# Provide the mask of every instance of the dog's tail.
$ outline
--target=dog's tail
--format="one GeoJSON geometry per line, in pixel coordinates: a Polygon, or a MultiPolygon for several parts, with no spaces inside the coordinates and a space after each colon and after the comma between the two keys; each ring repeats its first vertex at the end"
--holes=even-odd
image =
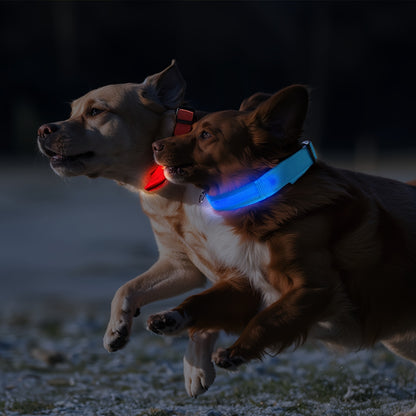
{"type": "Polygon", "coordinates": [[[406,183],[412,186],[415,186],[416,188],[416,180],[413,180],[408,182],[406,183]]]}

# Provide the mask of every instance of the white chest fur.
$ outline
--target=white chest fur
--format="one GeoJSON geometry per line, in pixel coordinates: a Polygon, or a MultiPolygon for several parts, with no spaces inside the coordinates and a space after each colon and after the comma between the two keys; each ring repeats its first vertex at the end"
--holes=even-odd
{"type": "Polygon", "coordinates": [[[247,277],[251,282],[252,286],[262,292],[265,305],[275,302],[279,296],[278,292],[269,284],[265,275],[270,259],[269,248],[263,243],[252,241],[244,241],[235,233],[231,227],[225,224],[223,218],[213,210],[206,199],[201,198],[201,190],[190,187],[185,195],[184,212],[185,210],[183,242],[188,255],[192,261],[211,281],[215,282],[220,278],[218,271],[222,272],[222,277],[227,277],[227,273],[231,275],[236,274],[247,277]]]}

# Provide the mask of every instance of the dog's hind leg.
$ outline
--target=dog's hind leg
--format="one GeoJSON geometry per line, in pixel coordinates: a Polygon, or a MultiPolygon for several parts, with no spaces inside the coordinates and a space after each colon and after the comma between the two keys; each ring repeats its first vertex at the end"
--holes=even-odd
{"type": "Polygon", "coordinates": [[[298,346],[305,341],[309,330],[324,314],[325,310],[333,295],[331,288],[300,288],[289,291],[277,301],[255,315],[238,338],[230,348],[217,350],[213,355],[214,361],[218,366],[232,370],[237,369],[240,365],[253,359],[261,359],[267,349],[272,349],[278,353],[290,345],[298,346]]]}
{"type": "Polygon", "coordinates": [[[207,332],[199,332],[190,336],[186,353],[183,360],[184,366],[184,376],[185,388],[189,396],[194,397],[204,393],[210,386],[214,382],[216,374],[215,368],[211,358],[212,353],[214,349],[218,334],[217,332],[205,331],[207,332]]]}
{"type": "MultiPolygon", "coordinates": [[[[382,343],[391,351],[397,355],[410,361],[416,365],[416,332],[409,332],[402,335],[399,335],[387,340],[384,340],[382,343]]],[[[394,416],[416,416],[416,404],[413,408],[408,411],[404,412],[399,412],[394,416]]]]}
{"type": "Polygon", "coordinates": [[[397,355],[410,361],[416,365],[416,331],[408,332],[401,335],[398,335],[392,338],[382,341],[383,345],[391,351],[397,355]]]}
{"type": "Polygon", "coordinates": [[[262,304],[260,295],[251,288],[249,280],[244,277],[236,277],[224,280],[221,280],[210,288],[196,295],[191,296],[183,301],[179,306],[169,311],[162,312],[149,317],[147,325],[148,329],[158,334],[169,335],[176,335],[187,329],[191,329],[191,333],[208,330],[224,330],[228,332],[238,333],[241,332],[254,315],[258,312],[262,304]]]}

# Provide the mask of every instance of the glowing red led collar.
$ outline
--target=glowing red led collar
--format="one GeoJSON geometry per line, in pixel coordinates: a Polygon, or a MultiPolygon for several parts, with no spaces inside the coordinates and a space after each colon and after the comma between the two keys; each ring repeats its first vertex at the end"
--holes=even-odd
{"type": "MultiPolygon", "coordinates": [[[[153,165],[149,170],[146,175],[144,181],[144,189],[149,192],[155,191],[159,189],[166,184],[167,181],[165,177],[163,167],[159,165],[153,165]]],[[[178,108],[176,111],[176,122],[175,127],[173,132],[173,136],[176,136],[188,133],[192,128],[193,120],[194,122],[195,113],[193,110],[189,110],[182,108],[178,108]]]]}

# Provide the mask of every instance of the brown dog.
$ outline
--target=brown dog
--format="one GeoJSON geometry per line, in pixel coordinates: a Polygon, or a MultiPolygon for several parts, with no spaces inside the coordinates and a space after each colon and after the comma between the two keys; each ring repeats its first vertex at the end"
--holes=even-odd
{"type": "MultiPolygon", "coordinates": [[[[110,85],[91,91],[73,102],[70,119],[40,126],[38,133],[38,142],[41,152],[49,158],[52,169],[61,176],[85,175],[91,177],[104,177],[113,179],[140,195],[143,210],[149,216],[155,235],[160,255],[158,260],[150,269],[125,284],[116,293],[111,304],[111,316],[104,339],[104,346],[109,351],[115,351],[123,347],[128,341],[134,316],[140,312],[140,308],[157,300],[171,297],[204,285],[207,279],[215,283],[225,274],[234,276],[234,280],[238,282],[239,273],[222,258],[214,236],[221,235],[232,242],[233,233],[220,216],[205,215],[200,209],[201,191],[192,185],[180,186],[167,183],[163,186],[152,190],[144,190],[154,163],[151,145],[156,139],[172,135],[177,117],[175,109],[183,104],[185,83],[174,61],[170,66],[161,72],[147,77],[143,83],[110,85]]],[[[190,339],[184,361],[185,386],[189,395],[195,396],[204,392],[214,381],[215,371],[211,358],[217,336],[215,330],[196,334],[190,339]]],[[[254,313],[261,305],[260,299],[243,278],[240,284],[248,309],[254,313]]],[[[253,108],[263,99],[261,94],[249,98],[242,105],[243,109],[253,108]]]]}
{"type": "MultiPolygon", "coordinates": [[[[369,347],[379,340],[397,354],[416,362],[416,187],[396,181],[334,168],[314,159],[314,155],[299,141],[308,105],[308,91],[303,86],[295,85],[282,90],[250,112],[225,111],[208,115],[196,124],[188,135],[156,141],[153,146],[156,161],[164,166],[168,179],[175,183],[192,183],[204,189],[211,201],[224,201],[232,192],[256,180],[275,166],[290,166],[296,154],[305,154],[311,162],[300,177],[261,201],[232,210],[229,206],[218,212],[236,233],[234,246],[252,244],[251,253],[232,254],[237,270],[246,255],[257,268],[257,274],[244,271],[252,286],[268,299],[266,308],[253,315],[232,347],[216,351],[215,360],[219,366],[233,368],[252,359],[260,359],[268,348],[278,352],[289,346],[302,344],[309,335],[338,346],[356,348],[369,347]]],[[[148,322],[149,328],[159,333],[174,333],[185,328],[196,331],[212,328],[234,329],[247,320],[247,311],[241,296],[234,296],[235,284],[232,279],[219,282],[209,292],[190,297],[174,310],[151,317],[148,322]]],[[[416,415],[416,407],[405,415],[416,415]]]]}

